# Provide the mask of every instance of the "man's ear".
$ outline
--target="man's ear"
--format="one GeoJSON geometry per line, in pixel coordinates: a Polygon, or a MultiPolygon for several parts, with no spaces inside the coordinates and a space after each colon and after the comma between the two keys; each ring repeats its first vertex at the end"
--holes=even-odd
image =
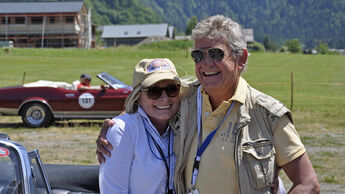
{"type": "Polygon", "coordinates": [[[241,71],[245,69],[248,57],[248,53],[247,49],[243,49],[242,55],[238,58],[238,66],[240,70],[241,71]]]}

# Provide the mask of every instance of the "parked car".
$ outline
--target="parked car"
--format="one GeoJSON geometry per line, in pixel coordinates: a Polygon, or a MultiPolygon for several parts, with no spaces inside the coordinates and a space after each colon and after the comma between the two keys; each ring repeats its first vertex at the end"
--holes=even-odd
{"type": "Polygon", "coordinates": [[[26,148],[16,142],[10,140],[8,136],[0,133],[0,194],[100,194],[98,180],[99,165],[72,165],[50,164],[43,164],[40,158],[38,150],[27,152],[26,148]]]}
{"type": "Polygon", "coordinates": [[[71,84],[64,82],[56,82],[40,80],[40,81],[29,83],[19,86],[0,88],[0,114],[5,115],[17,115],[21,116],[24,123],[30,127],[47,127],[56,119],[102,119],[112,117],[120,113],[124,110],[124,105],[126,97],[131,93],[132,88],[107,73],[101,73],[96,76],[109,86],[106,88],[97,87],[81,92],[77,90],[77,83],[71,84]]]}

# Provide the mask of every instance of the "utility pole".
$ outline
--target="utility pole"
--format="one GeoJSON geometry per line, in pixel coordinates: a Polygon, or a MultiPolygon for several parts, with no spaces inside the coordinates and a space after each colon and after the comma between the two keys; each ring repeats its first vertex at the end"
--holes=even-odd
{"type": "Polygon", "coordinates": [[[46,16],[43,17],[42,30],[42,35],[41,48],[44,48],[44,40],[45,28],[46,20],[46,16]]]}

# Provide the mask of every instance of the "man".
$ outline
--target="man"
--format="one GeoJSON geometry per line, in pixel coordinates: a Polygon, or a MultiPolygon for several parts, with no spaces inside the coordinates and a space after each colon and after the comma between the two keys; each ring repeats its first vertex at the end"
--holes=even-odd
{"type": "Polygon", "coordinates": [[[77,90],[80,91],[85,91],[91,88],[90,84],[91,82],[91,76],[88,74],[83,73],[80,77],[80,82],[77,86],[77,90]]]}
{"type": "MultiPolygon", "coordinates": [[[[240,75],[246,67],[248,52],[246,48],[246,41],[240,26],[230,19],[220,15],[216,15],[203,20],[198,23],[192,33],[194,48],[191,55],[195,63],[195,71],[201,87],[195,82],[186,93],[186,98],[181,101],[181,113],[179,125],[174,142],[174,152],[177,157],[175,169],[175,193],[270,193],[270,187],[278,168],[282,168],[293,183],[290,193],[318,193],[320,188],[316,175],[292,122],[292,117],[290,111],[278,101],[252,88],[240,75]]],[[[102,151],[101,146],[98,151],[102,151]]]]}
{"type": "MultiPolygon", "coordinates": [[[[80,77],[80,82],[77,86],[77,90],[81,92],[86,91],[90,89],[94,89],[99,90],[101,89],[104,90],[110,87],[107,85],[103,85],[103,84],[99,86],[91,86],[91,76],[89,74],[83,73],[80,77]]],[[[77,82],[78,82],[78,80],[74,81],[77,82]]]]}

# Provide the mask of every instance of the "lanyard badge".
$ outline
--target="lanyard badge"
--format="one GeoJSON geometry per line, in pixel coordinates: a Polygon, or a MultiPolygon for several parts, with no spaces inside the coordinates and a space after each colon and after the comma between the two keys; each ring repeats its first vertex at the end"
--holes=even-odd
{"type": "Polygon", "coordinates": [[[194,189],[192,190],[187,194],[199,194],[199,191],[196,189],[194,189]]]}

